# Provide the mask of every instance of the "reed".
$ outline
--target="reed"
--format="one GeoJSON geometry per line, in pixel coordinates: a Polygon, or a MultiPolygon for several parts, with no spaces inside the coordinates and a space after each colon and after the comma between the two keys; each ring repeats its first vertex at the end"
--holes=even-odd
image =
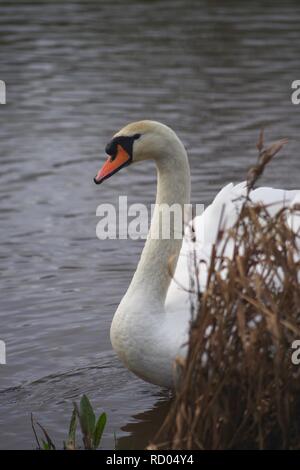
{"type": "MultiPolygon", "coordinates": [[[[268,207],[253,205],[247,194],[235,226],[228,231],[219,233],[211,258],[206,289],[201,294],[198,313],[191,324],[188,354],[186,360],[177,365],[181,368],[181,378],[173,404],[162,426],[149,448],[172,449],[286,449],[300,448],[300,366],[292,364],[293,344],[294,340],[300,339],[299,234],[291,230],[288,220],[300,207],[282,209],[274,218],[269,215],[268,207]],[[229,258],[224,255],[224,246],[230,243],[234,254],[229,258]]],[[[268,163],[286,142],[280,141],[265,150],[262,133],[257,146],[259,152],[258,161],[248,172],[248,190],[252,189],[268,163]]]]}

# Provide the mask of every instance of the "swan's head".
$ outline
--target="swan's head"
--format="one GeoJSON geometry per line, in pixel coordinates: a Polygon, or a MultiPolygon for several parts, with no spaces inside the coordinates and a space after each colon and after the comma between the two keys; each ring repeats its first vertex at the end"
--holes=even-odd
{"type": "Polygon", "coordinates": [[[158,161],[169,154],[171,159],[172,153],[175,152],[178,145],[182,147],[182,144],[172,129],[158,122],[145,120],[128,124],[114,135],[112,139],[107,145],[105,150],[108,156],[106,161],[94,179],[95,183],[99,184],[129,164],[145,160],[153,159],[158,161]]]}

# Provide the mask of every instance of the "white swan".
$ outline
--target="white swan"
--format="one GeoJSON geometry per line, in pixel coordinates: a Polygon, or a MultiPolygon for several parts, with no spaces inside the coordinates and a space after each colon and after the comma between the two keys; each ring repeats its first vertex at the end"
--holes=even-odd
{"type": "MultiPolygon", "coordinates": [[[[174,234],[171,230],[171,239],[152,239],[148,237],[137,268],[130,285],[114,316],[111,327],[111,341],[114,349],[125,366],[141,378],[155,384],[172,388],[174,384],[174,362],[177,356],[185,356],[188,336],[190,313],[189,293],[178,285],[189,287],[188,257],[189,249],[189,241],[174,238],[174,234]],[[176,268],[173,280],[170,275],[170,259],[176,268]]],[[[145,160],[153,159],[156,163],[158,180],[157,187],[156,206],[151,223],[151,230],[158,227],[161,222],[158,209],[161,204],[171,205],[177,203],[182,206],[190,202],[190,173],[188,159],[184,146],[175,133],[168,127],[155,121],[140,121],[126,126],[116,134],[105,149],[109,157],[95,178],[97,185],[128,164],[145,160]]],[[[225,213],[222,217],[227,226],[235,222],[238,204],[237,197],[245,193],[245,183],[234,186],[231,182],[221,190],[212,203],[203,213],[194,220],[198,250],[197,255],[203,258],[209,258],[211,245],[215,240],[221,213],[225,206],[225,213]]],[[[260,188],[251,192],[251,200],[277,204],[272,206],[274,211],[299,195],[299,191],[287,191],[270,188],[260,188]]],[[[199,283],[205,284],[205,272],[199,283]]]]}

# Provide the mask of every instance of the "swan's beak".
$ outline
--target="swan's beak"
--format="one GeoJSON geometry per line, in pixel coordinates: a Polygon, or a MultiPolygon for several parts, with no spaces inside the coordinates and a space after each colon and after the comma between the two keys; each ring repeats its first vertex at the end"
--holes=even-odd
{"type": "Polygon", "coordinates": [[[110,155],[94,179],[95,184],[99,184],[114,174],[122,168],[130,164],[131,162],[131,156],[124,150],[122,146],[118,144],[117,147],[117,153],[113,159],[110,155]]]}

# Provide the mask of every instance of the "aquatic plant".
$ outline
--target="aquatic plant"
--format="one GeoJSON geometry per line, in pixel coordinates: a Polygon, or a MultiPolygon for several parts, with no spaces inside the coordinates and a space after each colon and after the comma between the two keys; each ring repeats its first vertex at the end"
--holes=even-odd
{"type": "MultiPolygon", "coordinates": [[[[247,195],[243,203],[240,215],[234,227],[228,231],[220,232],[211,256],[206,289],[202,293],[197,314],[191,324],[188,354],[186,360],[177,365],[181,368],[181,377],[174,402],[161,428],[149,448],[175,449],[261,449],[300,448],[300,367],[292,360],[294,341],[300,339],[299,233],[291,229],[292,216],[299,217],[299,204],[292,209],[284,208],[274,217],[269,216],[268,207],[253,205],[247,195]],[[225,257],[223,247],[230,244],[233,256],[225,257]]],[[[258,163],[248,171],[248,190],[252,188],[268,163],[285,142],[281,141],[265,150],[262,133],[258,145],[259,154],[258,163]]]]}
{"type": "MultiPolygon", "coordinates": [[[[63,448],[66,450],[73,450],[80,449],[77,445],[76,440],[77,420],[79,422],[84,449],[89,450],[97,449],[100,446],[102,435],[106,425],[107,418],[105,413],[102,413],[96,420],[96,416],[92,406],[87,396],[83,395],[80,401],[79,407],[74,401],[72,414],[69,427],[68,438],[63,444],[63,448]]],[[[45,428],[38,422],[35,424],[33,416],[31,413],[31,421],[32,427],[37,444],[37,448],[40,450],[56,450],[56,446],[45,428]],[[39,439],[36,426],[41,430],[43,437],[39,439]]]]}

